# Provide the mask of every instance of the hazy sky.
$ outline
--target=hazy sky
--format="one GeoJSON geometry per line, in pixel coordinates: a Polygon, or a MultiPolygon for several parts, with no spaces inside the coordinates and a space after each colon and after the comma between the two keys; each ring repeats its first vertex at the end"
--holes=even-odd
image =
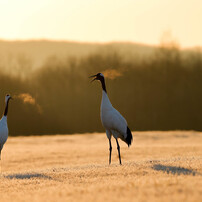
{"type": "Polygon", "coordinates": [[[182,47],[202,46],[202,0],[0,0],[0,38],[5,39],[39,39],[44,38],[48,39],[98,42],[121,41],[129,41],[148,44],[158,44],[163,32],[168,30],[171,31],[173,36],[178,40],[182,47]]]}

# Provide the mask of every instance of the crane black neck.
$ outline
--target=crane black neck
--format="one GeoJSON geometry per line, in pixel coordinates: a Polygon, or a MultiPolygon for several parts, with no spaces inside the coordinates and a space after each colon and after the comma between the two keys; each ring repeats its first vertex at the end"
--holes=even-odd
{"type": "Polygon", "coordinates": [[[100,81],[102,85],[102,89],[107,93],[106,89],[105,80],[103,76],[102,78],[101,76],[100,81]]]}
{"type": "Polygon", "coordinates": [[[9,99],[10,100],[9,98],[6,103],[4,114],[4,116],[7,116],[8,110],[9,99]]]}

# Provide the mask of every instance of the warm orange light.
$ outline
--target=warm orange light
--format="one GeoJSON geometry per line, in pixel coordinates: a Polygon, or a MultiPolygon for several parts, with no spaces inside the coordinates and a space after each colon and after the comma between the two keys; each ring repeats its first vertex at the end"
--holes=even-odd
{"type": "Polygon", "coordinates": [[[0,0],[0,27],[1,29],[0,38],[7,39],[39,39],[44,38],[48,39],[96,42],[123,41],[130,41],[149,44],[159,44],[160,38],[162,34],[165,30],[170,30],[180,43],[182,47],[195,46],[202,46],[202,28],[201,24],[202,14],[202,0],[162,0],[155,0],[151,1],[147,0],[86,0],[37,0],[34,1],[30,0],[0,0]]]}

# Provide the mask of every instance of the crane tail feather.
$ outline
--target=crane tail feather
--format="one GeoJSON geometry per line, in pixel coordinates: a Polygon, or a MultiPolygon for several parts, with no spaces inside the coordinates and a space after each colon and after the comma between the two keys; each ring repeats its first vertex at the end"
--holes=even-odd
{"type": "Polygon", "coordinates": [[[127,145],[128,143],[128,147],[131,145],[133,138],[132,134],[129,128],[127,126],[127,135],[126,140],[125,138],[127,145]]]}

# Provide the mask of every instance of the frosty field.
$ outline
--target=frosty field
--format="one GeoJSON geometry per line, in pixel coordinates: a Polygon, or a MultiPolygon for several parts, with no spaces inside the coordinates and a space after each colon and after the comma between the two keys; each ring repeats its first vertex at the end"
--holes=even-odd
{"type": "Polygon", "coordinates": [[[132,146],[129,149],[126,144],[120,141],[122,161],[123,165],[119,165],[116,143],[112,138],[112,164],[108,166],[109,145],[105,134],[96,133],[90,134],[43,136],[17,137],[9,137],[9,138],[2,152],[2,171],[0,179],[0,202],[19,201],[151,201],[202,201],[202,132],[186,131],[154,132],[133,132],[134,137],[132,146]]]}

